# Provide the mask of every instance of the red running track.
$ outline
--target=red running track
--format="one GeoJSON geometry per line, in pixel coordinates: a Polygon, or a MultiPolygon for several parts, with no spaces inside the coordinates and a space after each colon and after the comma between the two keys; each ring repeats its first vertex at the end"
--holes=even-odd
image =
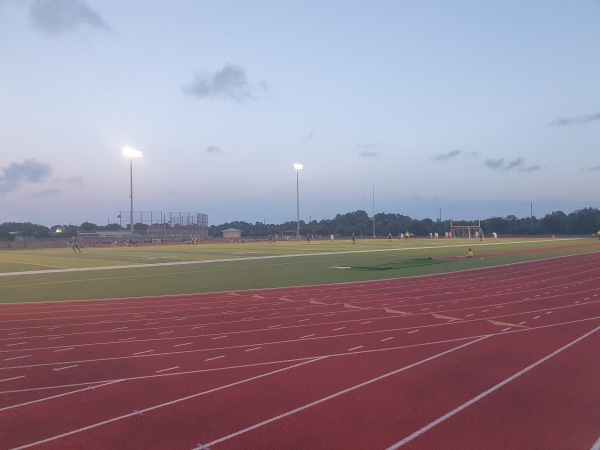
{"type": "Polygon", "coordinates": [[[397,449],[600,449],[600,253],[595,253],[443,275],[358,283],[194,295],[33,304],[0,305],[0,448],[85,449],[397,449]]]}

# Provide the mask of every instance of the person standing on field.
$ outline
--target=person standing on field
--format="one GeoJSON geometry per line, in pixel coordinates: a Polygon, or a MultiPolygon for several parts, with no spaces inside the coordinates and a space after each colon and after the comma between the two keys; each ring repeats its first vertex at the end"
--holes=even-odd
{"type": "Polygon", "coordinates": [[[73,236],[72,241],[72,246],[74,253],[77,253],[78,250],[80,254],[81,252],[81,251],[78,245],[78,240],[76,236],[73,236]]]}

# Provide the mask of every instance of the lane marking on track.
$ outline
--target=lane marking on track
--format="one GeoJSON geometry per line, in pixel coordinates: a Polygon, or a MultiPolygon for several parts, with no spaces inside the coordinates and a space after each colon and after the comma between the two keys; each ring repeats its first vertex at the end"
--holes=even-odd
{"type": "Polygon", "coordinates": [[[406,333],[409,334],[415,333],[421,331],[419,330],[413,330],[408,332],[406,333]]]}
{"type": "Polygon", "coordinates": [[[347,327],[339,327],[332,330],[333,331],[339,331],[344,329],[347,327]]]}
{"type": "Polygon", "coordinates": [[[68,347],[70,348],[65,348],[54,350],[54,352],[59,352],[72,350],[75,348],[73,347],[68,347]]]}
{"type": "Polygon", "coordinates": [[[218,444],[258,428],[289,416],[330,400],[334,399],[343,395],[379,381],[423,364],[463,348],[479,342],[491,336],[487,335],[486,336],[445,351],[408,365],[401,368],[377,377],[322,398],[261,422],[226,436],[222,437],[204,445],[209,448],[214,445],[218,444]]]}
{"type": "Polygon", "coordinates": [[[150,353],[155,351],[153,350],[145,350],[147,351],[142,351],[131,354],[134,356],[150,353]]]}
{"type": "Polygon", "coordinates": [[[52,340],[61,339],[62,339],[66,336],[60,336],[56,337],[52,337],[47,339],[48,341],[52,340]]]}
{"type": "Polygon", "coordinates": [[[600,330],[600,325],[594,329],[567,344],[511,376],[456,408],[452,410],[393,445],[386,450],[394,450],[408,443],[436,426],[480,400],[526,373],[545,362],[600,330]]]}
{"type": "Polygon", "coordinates": [[[263,347],[254,347],[256,348],[252,348],[244,350],[245,352],[249,352],[258,350],[262,348],[263,347]]]}
{"type": "Polygon", "coordinates": [[[382,339],[381,338],[380,342],[383,342],[394,339],[394,337],[390,337],[382,339]]]}
{"type": "MultiPolygon", "coordinates": [[[[12,449],[17,450],[28,448],[50,442],[104,425],[119,421],[120,420],[135,416],[139,414],[158,409],[164,407],[173,405],[178,403],[232,387],[260,379],[308,364],[319,361],[328,357],[321,357],[312,359],[294,365],[242,380],[201,392],[144,409],[124,415],[116,417],[94,424],[51,437],[12,449]]],[[[0,409],[0,411],[11,408],[11,407],[0,409]]],[[[117,382],[122,380],[117,380],[117,382]]]]}
{"type": "Polygon", "coordinates": [[[300,339],[304,339],[315,336],[317,334],[312,333],[314,334],[311,334],[300,337],[300,339]]]}
{"type": "Polygon", "coordinates": [[[75,365],[67,366],[58,368],[54,368],[53,371],[59,371],[68,369],[78,367],[79,365],[77,364],[75,365]]]}
{"type": "Polygon", "coordinates": [[[155,373],[163,373],[169,371],[175,370],[180,368],[180,366],[175,366],[170,368],[164,369],[163,369],[155,371],[155,373]]]}
{"type": "Polygon", "coordinates": [[[18,335],[20,334],[24,334],[27,332],[23,331],[20,331],[22,332],[17,332],[9,333],[8,336],[18,335]]]}
{"type": "Polygon", "coordinates": [[[404,315],[411,315],[411,314],[406,312],[390,308],[385,308],[385,312],[388,313],[404,315]]]}
{"type": "Polygon", "coordinates": [[[494,325],[506,327],[513,327],[528,328],[527,326],[518,324],[515,324],[504,322],[488,319],[486,319],[486,321],[494,325]]]}
{"type": "Polygon", "coordinates": [[[309,304],[316,305],[328,305],[327,303],[321,302],[317,300],[313,299],[312,298],[309,302],[309,304]]]}
{"type": "Polygon", "coordinates": [[[173,346],[174,348],[179,347],[185,346],[192,345],[192,342],[188,342],[186,343],[178,344],[173,346]]]}
{"type": "Polygon", "coordinates": [[[31,355],[22,355],[24,356],[13,357],[4,359],[4,361],[8,361],[20,359],[29,358],[33,356],[31,355]]]}
{"type": "Polygon", "coordinates": [[[454,320],[452,321],[459,320],[464,320],[459,318],[448,316],[435,313],[430,314],[435,318],[437,319],[446,320],[454,320]]]}
{"type": "Polygon", "coordinates": [[[41,398],[23,403],[0,408],[0,412],[37,403],[47,401],[66,396],[87,391],[121,382],[122,380],[112,380],[108,382],[103,382],[99,385],[97,382],[89,383],[87,384],[94,384],[85,388],[63,393],[48,397],[41,398]]]}
{"type": "Polygon", "coordinates": [[[223,355],[221,355],[219,356],[206,359],[205,358],[205,362],[211,361],[224,358],[226,357],[223,355]]]}
{"type": "Polygon", "coordinates": [[[26,342],[20,342],[18,343],[8,344],[5,346],[9,347],[21,345],[24,345],[28,343],[26,342]]]}
{"type": "Polygon", "coordinates": [[[21,375],[23,376],[18,376],[10,378],[0,380],[0,383],[10,381],[19,379],[24,378],[25,378],[25,375],[21,375]]]}
{"type": "Polygon", "coordinates": [[[346,351],[352,351],[357,350],[365,347],[361,345],[362,346],[357,346],[349,349],[346,351]]]}

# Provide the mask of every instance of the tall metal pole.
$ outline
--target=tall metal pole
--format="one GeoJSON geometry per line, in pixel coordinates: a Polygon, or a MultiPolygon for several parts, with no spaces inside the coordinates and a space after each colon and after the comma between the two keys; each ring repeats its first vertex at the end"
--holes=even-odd
{"type": "Polygon", "coordinates": [[[300,233],[299,214],[299,170],[295,171],[297,172],[297,238],[299,241],[300,237],[300,233]]]}
{"type": "Polygon", "coordinates": [[[375,223],[375,195],[374,182],[373,185],[372,205],[373,213],[373,238],[377,237],[376,236],[375,223]]]}
{"type": "Polygon", "coordinates": [[[133,236],[134,229],[133,218],[133,181],[132,170],[133,158],[130,158],[130,233],[132,238],[133,236]]]}

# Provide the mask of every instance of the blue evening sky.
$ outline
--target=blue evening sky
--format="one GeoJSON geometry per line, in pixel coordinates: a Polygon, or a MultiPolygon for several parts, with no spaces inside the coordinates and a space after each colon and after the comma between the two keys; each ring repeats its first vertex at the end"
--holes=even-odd
{"type": "Polygon", "coordinates": [[[475,219],[513,214],[518,217],[541,216],[558,209],[568,213],[585,206],[600,207],[600,0],[517,0],[455,1],[255,0],[0,0],[0,221],[28,221],[45,225],[116,222],[119,210],[129,210],[130,164],[121,151],[125,145],[141,150],[144,156],[133,161],[134,210],[203,212],[211,225],[236,220],[273,223],[296,220],[296,161],[305,165],[299,175],[300,219],[326,219],[358,209],[373,213],[373,186],[375,212],[400,213],[416,218],[437,218],[475,219]]]}

